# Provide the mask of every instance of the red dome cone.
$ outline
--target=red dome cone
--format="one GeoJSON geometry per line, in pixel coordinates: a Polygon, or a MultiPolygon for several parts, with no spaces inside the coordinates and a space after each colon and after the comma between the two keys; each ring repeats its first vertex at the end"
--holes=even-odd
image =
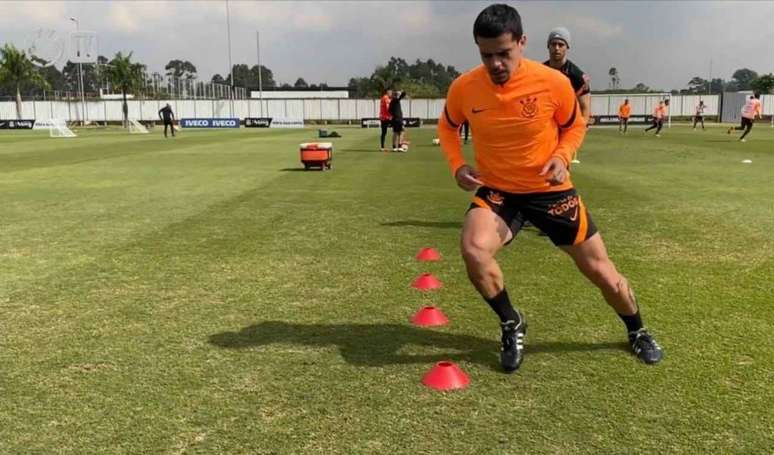
{"type": "Polygon", "coordinates": [[[457,365],[450,361],[440,361],[422,378],[422,383],[426,386],[436,390],[452,390],[465,388],[469,385],[470,381],[468,377],[457,365]]]}
{"type": "Polygon", "coordinates": [[[430,247],[421,249],[417,254],[416,257],[419,261],[428,262],[440,261],[441,257],[440,253],[434,248],[428,248],[430,247]]]}
{"type": "Polygon", "coordinates": [[[441,281],[429,273],[424,273],[416,278],[412,284],[412,288],[413,287],[420,290],[428,290],[437,289],[441,287],[442,285],[441,281]]]}
{"type": "Polygon", "coordinates": [[[414,325],[425,327],[436,326],[442,326],[448,324],[448,319],[439,308],[432,306],[425,306],[415,313],[411,320],[414,325]]]}

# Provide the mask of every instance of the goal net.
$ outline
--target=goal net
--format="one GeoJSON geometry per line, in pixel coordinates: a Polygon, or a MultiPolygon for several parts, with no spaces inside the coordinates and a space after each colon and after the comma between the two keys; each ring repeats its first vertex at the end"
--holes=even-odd
{"type": "Polygon", "coordinates": [[[148,134],[149,132],[145,126],[141,124],[138,120],[134,119],[129,119],[129,130],[130,134],[148,134]]]}
{"type": "Polygon", "coordinates": [[[74,137],[78,137],[73,131],[68,128],[65,121],[61,119],[51,119],[49,129],[50,137],[55,138],[66,137],[64,138],[74,137]]]}

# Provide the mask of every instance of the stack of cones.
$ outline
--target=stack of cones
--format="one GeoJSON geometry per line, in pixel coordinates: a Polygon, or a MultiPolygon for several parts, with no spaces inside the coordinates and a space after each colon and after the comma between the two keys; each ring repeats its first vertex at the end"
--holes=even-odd
{"type": "MultiPolygon", "coordinates": [[[[468,377],[457,365],[450,361],[442,361],[435,364],[425,375],[422,380],[423,385],[433,389],[445,391],[466,388],[470,382],[468,377]]],[[[449,321],[440,308],[433,306],[423,306],[410,318],[413,325],[420,327],[434,327],[446,325],[449,321]]],[[[422,273],[413,281],[411,287],[424,292],[442,288],[442,282],[431,273],[422,273]]],[[[441,254],[434,248],[427,247],[420,250],[416,255],[416,259],[422,262],[436,262],[441,260],[441,254]]]]}

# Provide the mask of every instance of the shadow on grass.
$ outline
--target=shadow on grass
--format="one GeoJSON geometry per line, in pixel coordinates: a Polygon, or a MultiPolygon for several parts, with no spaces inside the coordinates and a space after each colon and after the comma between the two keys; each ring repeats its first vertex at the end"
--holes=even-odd
{"type": "Polygon", "coordinates": [[[415,220],[403,220],[399,221],[381,223],[381,226],[398,227],[424,227],[456,229],[462,228],[462,221],[443,221],[439,222],[415,220]]]}
{"type": "Polygon", "coordinates": [[[525,351],[527,355],[533,354],[550,353],[561,353],[584,352],[611,350],[617,351],[630,352],[630,347],[625,341],[615,342],[581,343],[575,342],[543,342],[531,344],[527,341],[525,344],[525,351]]]}
{"type": "Polygon", "coordinates": [[[280,172],[305,172],[309,171],[310,172],[315,171],[319,171],[319,168],[315,168],[308,170],[302,167],[298,168],[286,168],[280,169],[280,172]]]}
{"type": "MultiPolygon", "coordinates": [[[[353,365],[375,367],[379,366],[437,362],[443,360],[463,361],[480,365],[500,372],[498,355],[500,347],[499,336],[487,339],[466,335],[448,333],[406,325],[388,324],[297,324],[278,321],[267,321],[246,327],[238,332],[222,332],[209,337],[210,344],[229,349],[244,349],[276,344],[286,344],[323,347],[333,345],[338,347],[344,360],[353,365]],[[429,354],[412,354],[399,352],[408,346],[431,348],[446,352],[429,354]]],[[[550,342],[526,344],[527,355],[542,353],[563,353],[587,351],[628,349],[626,343],[579,343],[550,342]]]]}

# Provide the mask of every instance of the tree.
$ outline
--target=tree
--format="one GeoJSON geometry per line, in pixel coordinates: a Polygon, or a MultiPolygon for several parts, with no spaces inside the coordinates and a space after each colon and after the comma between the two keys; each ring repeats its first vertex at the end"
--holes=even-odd
{"type": "Polygon", "coordinates": [[[280,88],[285,89],[289,89],[293,87],[291,85],[287,83],[283,83],[280,88]]]}
{"type": "Polygon", "coordinates": [[[197,78],[197,68],[189,61],[185,61],[176,59],[174,60],[170,60],[166,66],[165,65],[166,76],[171,78],[191,80],[197,78]]]}
{"type": "Polygon", "coordinates": [[[439,88],[434,85],[427,83],[418,82],[414,80],[409,80],[401,83],[399,89],[406,92],[408,96],[415,98],[439,98],[443,96],[441,93],[439,88]]]}
{"type": "Polygon", "coordinates": [[[226,81],[220,74],[216,74],[212,76],[211,82],[217,84],[224,84],[227,82],[226,81]]]}
{"type": "Polygon", "coordinates": [[[769,74],[763,75],[752,81],[750,85],[753,90],[758,93],[765,94],[772,93],[774,90],[774,74],[770,73],[769,74]]]}
{"type": "Polygon", "coordinates": [[[739,84],[738,81],[732,79],[732,80],[728,81],[723,84],[723,86],[722,90],[728,92],[735,92],[740,90],[739,84]]]}
{"type": "Polygon", "coordinates": [[[48,85],[51,90],[59,91],[63,91],[67,89],[66,81],[63,75],[54,65],[46,67],[36,69],[40,74],[46,81],[48,85]]]}
{"type": "Polygon", "coordinates": [[[270,69],[263,65],[255,65],[251,67],[252,79],[255,84],[250,86],[255,89],[259,88],[258,87],[258,74],[260,73],[261,80],[261,84],[263,88],[273,88],[277,85],[273,77],[273,73],[270,69]]]}
{"type": "MultiPolygon", "coordinates": [[[[107,64],[108,60],[105,56],[99,56],[97,60],[98,65],[88,64],[84,64],[80,65],[83,75],[83,86],[84,92],[97,92],[101,86],[100,81],[101,77],[99,71],[99,66],[107,64]]],[[[66,90],[78,91],[80,85],[79,64],[67,61],[62,71],[62,75],[65,81],[66,90]]]]}
{"type": "Polygon", "coordinates": [[[297,88],[308,88],[309,86],[309,84],[302,78],[298,78],[294,84],[294,87],[297,88]]]}
{"type": "Polygon", "coordinates": [[[174,93],[180,93],[182,88],[188,86],[181,81],[190,81],[196,79],[197,75],[197,69],[190,61],[175,59],[169,61],[165,67],[166,74],[167,78],[171,80],[172,89],[174,93]]]}
{"type": "Polygon", "coordinates": [[[369,90],[371,96],[377,96],[382,93],[387,89],[397,86],[402,80],[398,75],[392,73],[389,68],[382,66],[377,66],[377,67],[369,78],[369,90]]]}
{"type": "Polygon", "coordinates": [[[608,76],[609,75],[611,79],[611,83],[610,85],[611,89],[615,90],[619,88],[620,80],[617,68],[613,67],[611,67],[608,72],[608,76]]]}
{"type": "Polygon", "coordinates": [[[369,78],[351,78],[348,85],[350,92],[357,97],[375,97],[381,95],[386,88],[401,88],[414,97],[431,97],[444,96],[453,80],[459,76],[459,72],[452,66],[446,66],[431,59],[424,61],[417,59],[414,64],[408,64],[404,59],[392,56],[386,64],[377,66],[369,78]]]}
{"type": "MultiPolygon", "coordinates": [[[[250,67],[246,64],[235,64],[232,68],[232,72],[235,86],[239,87],[243,87],[249,90],[258,90],[259,86],[259,81],[258,76],[260,71],[261,79],[261,84],[263,88],[272,88],[276,86],[276,82],[274,80],[272,71],[263,65],[254,65],[250,67]]],[[[231,85],[231,77],[227,77],[222,83],[231,85]]]]}
{"type": "Polygon", "coordinates": [[[11,44],[6,44],[0,51],[0,84],[7,84],[14,88],[16,92],[16,109],[17,119],[21,119],[21,89],[23,84],[28,84],[43,88],[48,88],[48,84],[24,53],[16,48],[11,44]]]}
{"type": "Polygon", "coordinates": [[[643,83],[639,82],[635,86],[631,91],[634,93],[647,93],[651,91],[651,90],[648,86],[643,83]]]}
{"type": "Polygon", "coordinates": [[[751,87],[751,83],[759,76],[756,72],[747,68],[743,68],[735,71],[732,76],[737,85],[737,90],[749,90],[751,87]]]}
{"type": "Polygon", "coordinates": [[[688,83],[689,93],[707,93],[708,86],[709,82],[698,76],[694,76],[688,83]]]}
{"type": "MultiPolygon", "coordinates": [[[[64,66],[62,70],[63,77],[66,85],[66,89],[71,91],[75,91],[79,90],[79,80],[78,65],[68,60],[64,66]]],[[[84,86],[85,84],[87,78],[84,78],[84,86]]]]}
{"type": "Polygon", "coordinates": [[[226,84],[235,86],[236,87],[248,87],[252,78],[249,66],[246,64],[235,64],[232,68],[231,74],[226,79],[226,84]],[[233,85],[232,82],[232,77],[233,79],[233,85]]]}
{"type": "Polygon", "coordinates": [[[348,91],[350,92],[350,96],[356,98],[365,98],[371,96],[372,92],[371,87],[371,79],[364,77],[360,77],[358,78],[351,78],[348,84],[348,91]]]}
{"type": "Polygon", "coordinates": [[[163,85],[164,78],[161,73],[157,72],[153,72],[153,73],[145,75],[146,81],[146,86],[151,86],[154,97],[158,99],[159,97],[159,88],[164,86],[163,85]]]}
{"type": "Polygon", "coordinates": [[[144,77],[145,65],[131,61],[133,52],[131,52],[125,56],[119,51],[105,68],[105,75],[114,87],[121,90],[123,103],[122,107],[123,113],[123,121],[124,127],[127,127],[128,121],[128,114],[127,93],[131,91],[135,92],[141,89],[144,77]]]}
{"type": "Polygon", "coordinates": [[[710,83],[710,90],[709,90],[711,94],[719,94],[726,90],[727,86],[726,81],[720,78],[714,78],[710,83]]]}

